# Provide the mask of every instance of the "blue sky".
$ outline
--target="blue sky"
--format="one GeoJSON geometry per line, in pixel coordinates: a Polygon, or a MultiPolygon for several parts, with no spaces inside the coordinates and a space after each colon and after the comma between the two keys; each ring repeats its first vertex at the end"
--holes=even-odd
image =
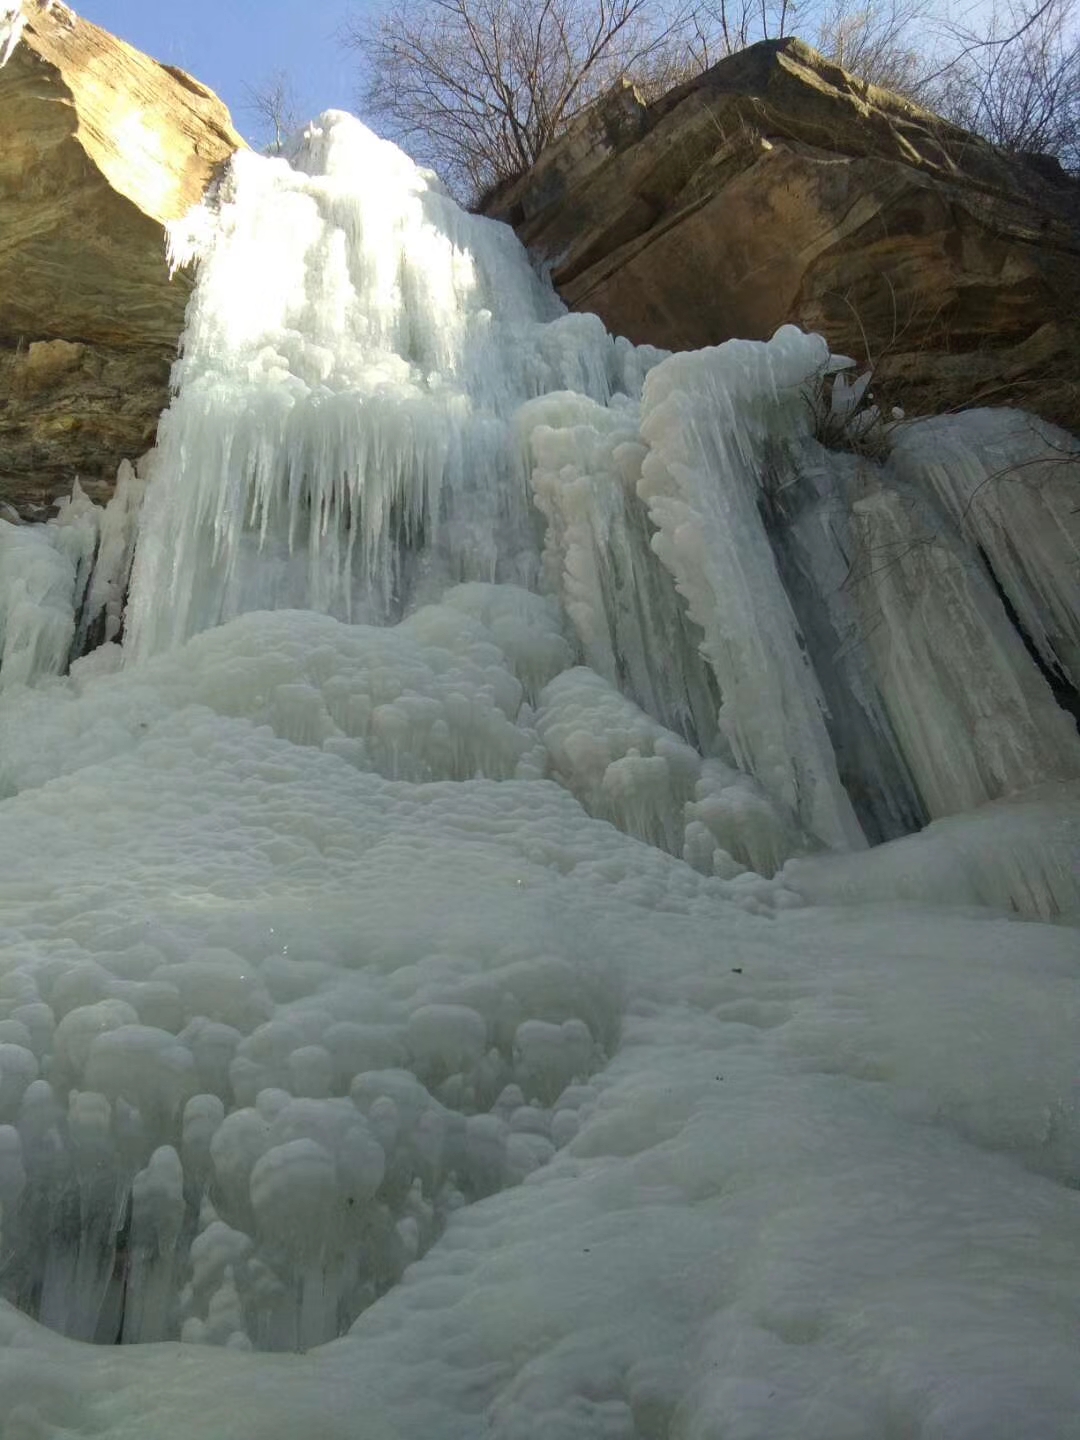
{"type": "Polygon", "coordinates": [[[238,129],[251,140],[258,123],[244,110],[245,84],[256,86],[279,70],[289,75],[303,119],[330,107],[355,110],[358,66],[356,53],[345,50],[335,35],[348,13],[360,13],[371,0],[184,0],[179,4],[157,0],[71,0],[75,12],[163,62],[179,66],[216,91],[229,106],[238,129]]]}

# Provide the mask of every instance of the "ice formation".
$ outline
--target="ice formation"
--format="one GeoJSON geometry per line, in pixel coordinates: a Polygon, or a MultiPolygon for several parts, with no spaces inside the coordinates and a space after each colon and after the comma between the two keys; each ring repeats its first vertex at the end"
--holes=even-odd
{"type": "Polygon", "coordinates": [[[1045,665],[1069,678],[1074,688],[1080,687],[1080,631],[1077,617],[1076,588],[1080,567],[1080,537],[1076,522],[1076,472],[1080,459],[1080,440],[1032,416],[1009,409],[935,418],[903,430],[889,458],[889,471],[897,480],[929,487],[958,527],[977,546],[1045,665]]]}
{"type": "Polygon", "coordinates": [[[593,318],[564,314],[506,230],[457,211],[435,181],[342,114],[310,126],[290,162],[247,155],[173,240],[201,269],[159,446],[101,513],[78,492],[47,527],[0,526],[0,1294],[0,1436],[280,1440],[301,1435],[439,1440],[895,1440],[1067,1440],[1080,1410],[1075,1344],[1080,1118],[1074,1095],[1079,742],[1051,692],[1073,662],[1068,509],[1059,476],[974,518],[1015,430],[989,414],[900,427],[887,465],[827,450],[814,438],[812,401],[833,365],[821,341],[795,332],[670,359],[609,338],[593,318]]]}
{"type": "Polygon", "coordinates": [[[566,315],[533,272],[511,232],[466,214],[398,149],[332,119],[309,129],[289,163],[241,153],[234,160],[224,196],[173,229],[174,260],[200,259],[200,278],[175,379],[181,393],[163,420],[147,517],[142,527],[129,620],[131,654],[149,654],[233,615],[265,606],[315,608],[353,620],[395,618],[416,599],[435,598],[456,579],[535,581],[536,545],[525,464],[507,420],[524,398],[567,388],[607,400],[616,389],[639,388],[643,357],[624,341],[611,340],[595,316],[566,315]],[[263,254],[259,269],[250,265],[253,245],[263,254]]]}
{"type": "Polygon", "coordinates": [[[25,17],[22,7],[22,0],[5,0],[0,6],[0,67],[6,63],[15,49],[25,24],[25,17]]]}

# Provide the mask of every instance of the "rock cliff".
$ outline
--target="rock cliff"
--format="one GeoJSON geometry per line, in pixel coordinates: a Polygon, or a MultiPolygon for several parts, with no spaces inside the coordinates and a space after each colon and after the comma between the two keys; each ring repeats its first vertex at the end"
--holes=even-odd
{"type": "Polygon", "coordinates": [[[787,320],[824,334],[835,350],[875,364],[877,384],[890,400],[916,413],[966,404],[1021,404],[1074,429],[1080,425],[1080,184],[1044,157],[1012,158],[899,97],[860,82],[796,39],[758,43],[650,105],[626,85],[581,117],[526,175],[488,198],[486,212],[513,224],[572,308],[597,312],[613,331],[673,349],[697,348],[733,337],[766,338],[787,320]]]}
{"type": "Polygon", "coordinates": [[[8,6],[9,58],[0,70],[0,439],[0,501],[27,515],[40,515],[57,495],[69,493],[76,474],[90,495],[111,492],[119,462],[149,448],[166,396],[191,281],[182,274],[169,281],[162,226],[197,202],[222,162],[243,143],[218,97],[182,71],[163,66],[51,0],[24,0],[21,13],[8,6]]]}

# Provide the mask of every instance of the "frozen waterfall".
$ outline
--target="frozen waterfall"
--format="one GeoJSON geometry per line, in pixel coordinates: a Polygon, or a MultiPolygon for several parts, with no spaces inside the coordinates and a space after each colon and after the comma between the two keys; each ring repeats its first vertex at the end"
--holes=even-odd
{"type": "Polygon", "coordinates": [[[980,412],[888,427],[884,450],[823,445],[821,414],[855,401],[822,339],[796,331],[672,357],[609,336],[594,316],[566,314],[507,229],[458,210],[436,180],[348,116],[329,112],[307,128],[288,159],[238,154],[216,191],[171,234],[173,259],[199,270],[159,441],[101,511],[78,490],[47,526],[0,525],[0,1312],[0,1440],[42,1436],[496,1440],[1062,1440],[1075,1435],[1080,1114],[1075,1099],[1080,738],[1058,699],[1075,693],[1078,663],[1076,441],[1018,412],[980,412]]]}

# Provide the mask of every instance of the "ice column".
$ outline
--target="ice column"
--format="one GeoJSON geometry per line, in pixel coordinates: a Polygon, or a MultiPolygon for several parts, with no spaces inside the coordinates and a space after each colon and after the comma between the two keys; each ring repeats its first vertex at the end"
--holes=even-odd
{"type": "Polygon", "coordinates": [[[935,497],[961,533],[978,547],[1045,666],[1070,680],[1073,690],[1080,690],[1080,476],[1080,440],[1030,414],[1008,409],[986,409],[928,419],[900,429],[885,472],[888,482],[913,485],[935,497]]]}
{"type": "Polygon", "coordinates": [[[719,702],[715,680],[699,650],[701,635],[689,618],[668,574],[652,549],[649,516],[637,493],[646,449],[639,436],[639,407],[628,402],[606,408],[581,396],[558,394],[532,401],[519,411],[518,428],[528,436],[534,501],[546,520],[543,557],[547,583],[560,598],[576,632],[587,665],[668,727],[712,754],[720,741],[716,718],[719,702]]]}
{"type": "Polygon", "coordinates": [[[861,630],[892,722],[930,815],[936,817],[967,810],[1050,778],[1080,775],[1080,742],[1070,718],[1057,704],[974,556],[952,538],[941,516],[919,498],[883,489],[855,503],[855,517],[861,552],[858,600],[863,609],[861,630]]]}
{"type": "Polygon", "coordinates": [[[819,841],[838,849],[866,844],[840,776],[825,720],[825,704],[759,514],[768,448],[805,435],[809,420],[805,387],[829,362],[825,342],[786,326],[766,345],[738,341],[710,350],[671,357],[647,376],[643,397],[641,434],[649,448],[638,489],[657,532],[652,546],[672,574],[703,637],[702,650],[716,676],[722,700],[718,719],[736,760],[819,841]]]}

